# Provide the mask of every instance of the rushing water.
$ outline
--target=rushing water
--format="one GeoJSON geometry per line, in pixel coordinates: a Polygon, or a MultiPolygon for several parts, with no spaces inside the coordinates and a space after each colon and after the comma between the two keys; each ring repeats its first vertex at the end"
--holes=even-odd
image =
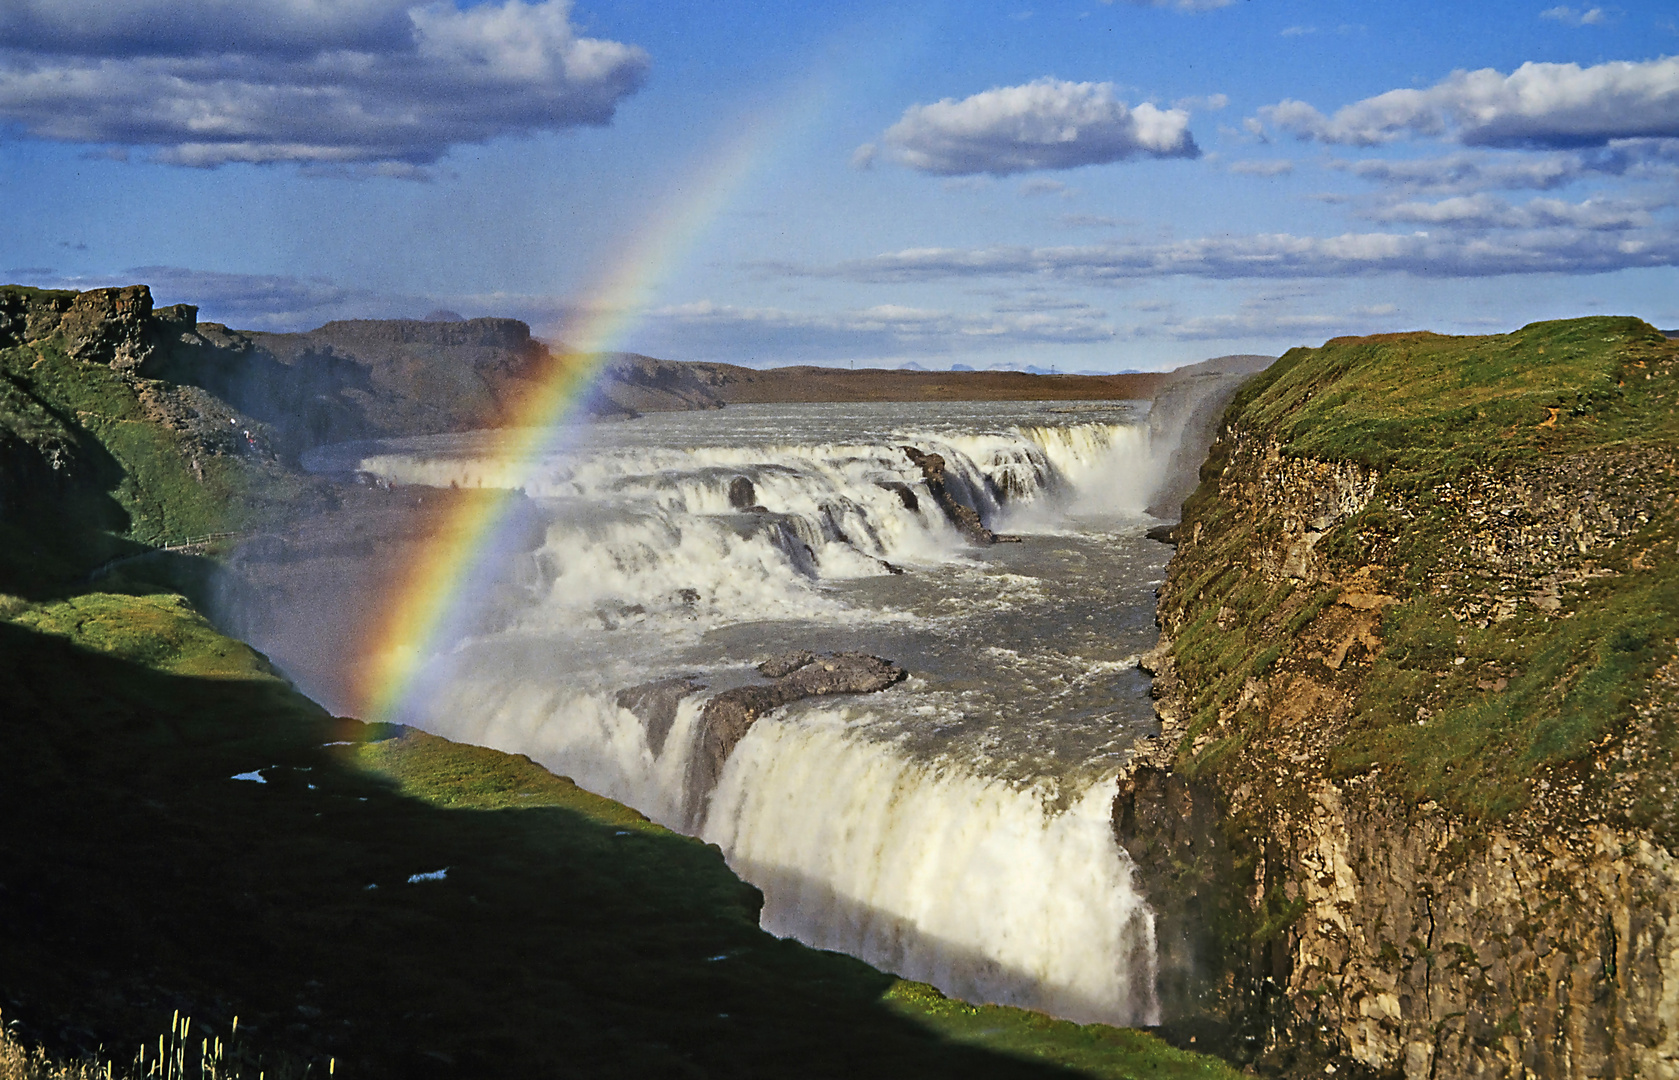
{"type": "MultiPolygon", "coordinates": [[[[1153,916],[1132,886],[1130,861],[1110,830],[1115,768],[1154,723],[1136,656],[1153,644],[1152,599],[1168,550],[1142,535],[1163,449],[1152,447],[1143,407],[1131,403],[740,406],[599,425],[537,465],[524,486],[534,527],[529,548],[514,555],[470,632],[442,657],[443,687],[405,720],[449,737],[521,753],[675,827],[695,829],[766,895],[764,927],[849,954],[965,998],[1026,1005],[1076,1019],[1136,1024],[1155,1022],[1153,916]],[[720,689],[757,681],[756,661],[793,649],[866,651],[901,663],[912,677],[881,694],[810,699],[766,716],[737,745],[695,821],[685,786],[703,701],[720,689]],[[951,492],[1020,543],[970,547],[947,521],[902,446],[943,455],[951,492]],[[684,699],[662,740],[616,700],[620,690],[672,675],[694,676],[709,689],[684,699]],[[752,508],[730,505],[741,479],[751,481],[752,508]]],[[[311,463],[323,471],[362,470],[395,484],[472,487],[511,483],[484,436],[464,434],[325,449],[311,463]]]]}

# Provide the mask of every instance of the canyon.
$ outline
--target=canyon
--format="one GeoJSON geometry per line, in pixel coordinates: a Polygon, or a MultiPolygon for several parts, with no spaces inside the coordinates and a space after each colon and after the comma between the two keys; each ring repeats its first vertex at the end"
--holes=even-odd
{"type": "MultiPolygon", "coordinates": [[[[1142,657],[1158,722],[1108,772],[1100,814],[1153,918],[1155,1019],[1165,1038],[1277,1076],[1679,1076],[1678,775],[1679,461],[1675,343],[1637,319],[1590,317],[1469,339],[1417,334],[1334,340],[1264,366],[1233,362],[1171,378],[881,373],[760,373],[628,356],[612,358],[591,409],[599,418],[816,400],[888,401],[1153,398],[1149,438],[1170,449],[1146,508],[1173,549],[1153,604],[1160,638],[1142,657]]],[[[284,534],[296,508],[367,504],[399,535],[429,520],[420,503],[473,497],[413,474],[378,487],[298,472],[303,455],[327,443],[460,432],[495,423],[542,372],[565,359],[513,321],[337,323],[303,335],[248,334],[198,322],[189,305],[158,310],[142,287],[72,295],[0,289],[0,344],[11,358],[0,438],[0,518],[8,605],[46,602],[104,562],[224,530],[270,537],[241,557],[283,572],[344,538],[284,534]]],[[[958,440],[933,451],[884,443],[878,515],[946,515],[970,539],[996,536],[1008,483],[990,455],[958,440]]],[[[704,787],[713,789],[744,746],[765,783],[775,776],[762,716],[789,702],[745,674],[703,702],[693,681],[676,675],[649,683],[619,680],[620,707],[664,740],[717,707],[704,787]]],[[[726,466],[703,478],[731,529],[744,535],[783,520],[775,491],[788,471],[726,466]]],[[[868,690],[900,684],[905,671],[862,656],[868,690]]],[[[839,566],[841,535],[800,538],[839,566]]],[[[652,601],[608,613],[620,624],[657,615],[652,601]]],[[[853,522],[839,532],[878,564],[882,560],[853,522]]],[[[914,565],[893,588],[920,588],[931,571],[914,565]]],[[[810,666],[765,669],[770,688],[810,666]]],[[[742,806],[749,793],[738,776],[723,796],[742,806]]],[[[177,567],[189,583],[214,577],[195,564],[177,567]]]]}

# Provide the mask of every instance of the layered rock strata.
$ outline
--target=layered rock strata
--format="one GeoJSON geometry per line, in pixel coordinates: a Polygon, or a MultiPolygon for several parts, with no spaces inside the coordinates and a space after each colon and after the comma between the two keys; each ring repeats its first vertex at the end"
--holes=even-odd
{"type": "MultiPolygon", "coordinates": [[[[1407,429],[1383,419],[1387,450],[1335,458],[1301,452],[1328,425],[1364,422],[1351,406],[1326,407],[1312,428],[1303,403],[1333,394],[1344,375],[1408,359],[1410,343],[1360,342],[1293,358],[1298,369],[1238,397],[1175,535],[1180,546],[1160,592],[1161,646],[1148,658],[1163,726],[1123,775],[1113,823],[1159,916],[1161,996],[1169,1027],[1281,1074],[1428,1077],[1679,1077],[1679,867],[1675,810],[1679,675],[1672,636],[1679,459],[1671,429],[1676,355],[1624,321],[1592,320],[1590,328],[1517,339],[1464,339],[1464,365],[1483,349],[1524,347],[1533,360],[1581,339],[1605,343],[1600,396],[1563,409],[1539,395],[1470,412],[1466,443],[1486,436],[1532,447],[1496,458],[1476,453],[1418,483],[1415,470],[1449,458],[1451,449],[1412,454],[1407,429]],[[1499,428],[1502,408],[1526,425],[1499,428]],[[1559,412],[1574,426],[1552,435],[1559,412]]],[[[1508,382],[1465,393],[1511,396],[1508,382]]]]}

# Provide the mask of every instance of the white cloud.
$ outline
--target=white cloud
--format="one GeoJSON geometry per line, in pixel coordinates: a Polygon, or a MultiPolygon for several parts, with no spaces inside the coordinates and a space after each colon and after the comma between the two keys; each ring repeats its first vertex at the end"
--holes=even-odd
{"type": "Polygon", "coordinates": [[[1075,83],[1044,78],[1021,86],[995,88],[961,100],[947,99],[931,104],[911,106],[882,137],[895,160],[917,170],[947,176],[987,173],[999,176],[1026,171],[1064,169],[1140,157],[1196,157],[1200,153],[1188,129],[1189,114],[1181,109],[1161,109],[1147,102],[1132,108],[1117,99],[1111,83],[1075,83]]]}
{"type": "Polygon", "coordinates": [[[1541,12],[1539,18],[1558,21],[1572,26],[1600,25],[1608,22],[1608,17],[1603,8],[1595,7],[1579,11],[1566,5],[1549,8],[1541,12]]]}
{"type": "Polygon", "coordinates": [[[1246,300],[1236,312],[1216,315],[1182,317],[1170,316],[1136,328],[1132,335],[1138,337],[1160,337],[1181,340],[1273,339],[1303,335],[1339,335],[1376,332],[1393,326],[1400,309],[1391,304],[1373,305],[1339,313],[1304,313],[1281,310],[1274,297],[1261,297],[1246,300]]]}
{"type": "Polygon", "coordinates": [[[1679,56],[1642,62],[1615,61],[1584,68],[1576,64],[1526,63],[1508,76],[1493,69],[1458,71],[1426,89],[1397,89],[1348,105],[1327,117],[1305,101],[1286,100],[1259,110],[1265,121],[1300,138],[1368,147],[1412,136],[1454,139],[1468,145],[1538,148],[1601,146],[1618,139],[1679,137],[1679,56]]]}
{"type": "Polygon", "coordinates": [[[578,36],[570,22],[570,0],[504,0],[462,10],[443,2],[415,6],[405,0],[253,0],[239,5],[206,0],[136,0],[132,3],[95,5],[55,0],[14,0],[0,18],[0,117],[39,139],[154,148],[157,160],[189,166],[282,162],[336,166],[378,164],[429,165],[455,145],[609,122],[619,101],[642,85],[649,64],[646,54],[635,46],[578,36]]]}
{"type": "Polygon", "coordinates": [[[1619,140],[1602,149],[1537,153],[1469,151],[1428,158],[1401,160],[1330,161],[1329,166],[1385,186],[1430,192],[1461,193],[1488,190],[1552,190],[1584,179],[1607,177],[1653,180],[1666,184],[1679,182],[1679,139],[1619,140]]]}
{"type": "Polygon", "coordinates": [[[1509,228],[1514,229],[1537,229],[1564,227],[1592,230],[1626,230],[1651,228],[1654,224],[1650,204],[1626,200],[1594,198],[1577,203],[1551,198],[1536,198],[1521,206],[1514,206],[1501,199],[1480,192],[1476,195],[1451,197],[1434,203],[1408,202],[1388,204],[1366,212],[1365,216],[1378,222],[1452,226],[1471,229],[1509,228]]]}
{"type": "Polygon", "coordinates": [[[663,308],[651,313],[654,319],[679,325],[686,330],[700,327],[725,328],[747,334],[761,334],[766,330],[825,336],[830,344],[852,349],[943,352],[979,341],[1019,343],[1083,343],[1113,339],[1116,331],[1102,321],[1105,313],[1079,301],[1034,302],[1030,295],[1024,303],[1000,305],[987,312],[969,313],[887,304],[832,313],[795,312],[777,308],[753,308],[702,301],[663,308]]]}
{"type": "Polygon", "coordinates": [[[896,282],[985,277],[1024,277],[1093,281],[1115,281],[1177,275],[1217,279],[1268,278],[1323,278],[1403,273],[1426,278],[1458,278],[1540,273],[1596,273],[1633,268],[1679,266],[1679,230],[1669,226],[1647,228],[1632,234],[1612,229],[1555,226],[1487,233],[1418,231],[1407,233],[1348,233],[1331,237],[1303,237],[1284,233],[1212,237],[1170,242],[1124,242],[1085,246],[908,249],[822,268],[777,265],[778,272],[870,282],[896,282]]]}
{"type": "Polygon", "coordinates": [[[1292,25],[1280,31],[1280,36],[1291,37],[1306,36],[1317,32],[1317,27],[1304,25],[1292,25]]]}
{"type": "Polygon", "coordinates": [[[1290,174],[1294,168],[1293,162],[1277,159],[1268,160],[1243,160],[1232,162],[1229,166],[1230,171],[1237,174],[1268,177],[1290,174]]]}

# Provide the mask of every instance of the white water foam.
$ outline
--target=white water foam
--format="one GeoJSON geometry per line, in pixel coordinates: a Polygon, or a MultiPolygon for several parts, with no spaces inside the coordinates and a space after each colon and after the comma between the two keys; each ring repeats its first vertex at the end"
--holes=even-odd
{"type": "Polygon", "coordinates": [[[719,438],[703,425],[747,413],[732,407],[723,418],[681,417],[596,432],[599,443],[513,469],[494,459],[489,438],[455,436],[391,447],[338,462],[399,484],[522,488],[543,524],[481,629],[436,660],[452,673],[412,722],[449,737],[521,754],[675,828],[685,821],[687,779],[705,698],[749,678],[749,658],[817,639],[866,648],[888,627],[927,664],[948,663],[933,691],[919,677],[888,695],[841,708],[796,706],[761,719],[731,753],[701,829],[743,877],[766,891],[765,928],[850,954],[965,998],[1027,1006],[1079,1020],[1155,1024],[1153,921],[1110,826],[1112,748],[1132,729],[1101,718],[1109,698],[1086,692],[1132,671],[1142,642],[1105,654],[1111,608],[1059,616],[1091,580],[1052,581],[1049,569],[1077,565],[1102,576],[1101,547],[1048,538],[1040,555],[1015,545],[982,557],[949,525],[903,445],[944,456],[947,488],[996,530],[1076,536],[1091,514],[1138,523],[1158,467],[1145,424],[1088,420],[891,428],[832,423],[828,416],[776,416],[788,438],[719,438]],[[617,704],[616,690],[677,673],[696,673],[711,689],[684,699],[657,753],[641,720],[617,704]],[[999,762],[1046,761],[1037,779],[999,775],[999,762]],[[1011,714],[1010,694],[1029,695],[1054,716],[1011,714]],[[752,482],[754,508],[732,507],[729,488],[743,478],[752,482]],[[935,624],[954,646],[914,638],[935,624]],[[882,737],[915,728],[916,746],[882,737]]]}
{"type": "Polygon", "coordinates": [[[767,894],[762,925],[773,932],[851,954],[905,977],[930,982],[963,999],[1032,1007],[1076,1020],[1130,1025],[1160,1022],[1154,987],[1154,916],[1132,886],[1132,863],[1113,838],[1109,816],[1116,789],[1112,780],[1092,785],[1061,809],[1046,786],[1021,789],[970,775],[957,766],[914,761],[846,732],[852,708],[806,711],[795,722],[760,720],[733,751],[713,797],[703,836],[723,848],[732,867],[767,894]]]}

